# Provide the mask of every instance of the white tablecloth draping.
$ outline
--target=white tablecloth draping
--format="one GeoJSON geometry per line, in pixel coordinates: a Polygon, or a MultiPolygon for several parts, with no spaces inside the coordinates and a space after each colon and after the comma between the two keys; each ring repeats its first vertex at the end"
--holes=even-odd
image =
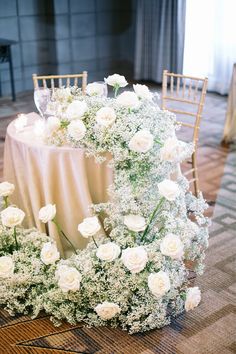
{"type": "Polygon", "coordinates": [[[82,222],[84,218],[92,215],[89,206],[93,203],[105,202],[108,200],[107,189],[112,182],[112,170],[107,166],[109,158],[103,164],[97,164],[94,159],[86,157],[84,149],[77,149],[69,147],[63,147],[47,146],[38,138],[33,135],[33,123],[39,116],[32,112],[28,117],[29,125],[22,131],[17,133],[14,125],[14,121],[8,126],[5,144],[4,157],[4,180],[13,183],[17,189],[11,197],[11,202],[15,204],[20,208],[25,211],[26,215],[24,223],[24,227],[31,227],[35,226],[42,232],[48,231],[51,237],[55,239],[62,255],[67,256],[71,251],[70,244],[58,235],[55,225],[51,221],[47,230],[44,224],[39,221],[38,216],[39,209],[43,206],[49,203],[56,204],[57,210],[57,220],[61,225],[63,230],[76,247],[82,249],[86,246],[88,240],[82,237],[77,230],[78,223],[82,222]]]}
{"type": "Polygon", "coordinates": [[[223,139],[226,143],[231,142],[236,139],[236,62],[233,67],[233,71],[230,89],[228,99],[227,111],[226,116],[223,139]]]}

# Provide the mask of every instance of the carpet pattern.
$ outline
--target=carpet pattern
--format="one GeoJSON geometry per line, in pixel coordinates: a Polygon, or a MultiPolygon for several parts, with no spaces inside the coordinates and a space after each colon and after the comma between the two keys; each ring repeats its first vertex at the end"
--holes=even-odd
{"type": "MultiPolygon", "coordinates": [[[[40,318],[33,320],[26,316],[10,317],[4,310],[0,310],[0,354],[11,353],[41,353],[134,354],[233,354],[236,350],[235,334],[236,330],[236,313],[235,308],[236,278],[235,274],[236,264],[236,258],[235,253],[236,243],[236,150],[233,146],[228,154],[228,148],[221,147],[220,143],[225,112],[226,100],[218,95],[208,95],[201,131],[199,154],[198,154],[201,188],[204,192],[205,197],[211,202],[211,207],[207,213],[211,215],[216,200],[210,235],[210,242],[206,262],[206,271],[203,276],[197,279],[195,285],[199,286],[203,292],[201,305],[194,311],[181,315],[168,326],[160,330],[155,330],[142,334],[130,335],[118,329],[105,328],[86,328],[81,325],[73,326],[64,323],[61,327],[55,328],[46,315],[42,314],[40,318]]],[[[5,123],[6,118],[0,122],[0,132],[4,134],[5,123]]],[[[2,142],[0,148],[2,154],[2,142]]]]}

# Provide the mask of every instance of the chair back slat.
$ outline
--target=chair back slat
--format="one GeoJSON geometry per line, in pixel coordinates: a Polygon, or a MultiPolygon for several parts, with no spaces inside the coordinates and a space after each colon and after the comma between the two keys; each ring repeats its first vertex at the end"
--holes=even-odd
{"type": "Polygon", "coordinates": [[[183,78],[183,82],[182,95],[183,99],[185,96],[185,92],[186,84],[186,80],[187,79],[183,78]]]}
{"type": "Polygon", "coordinates": [[[171,81],[170,86],[171,84],[170,89],[171,94],[173,94],[174,90],[174,79],[175,78],[171,77],[171,81]]]}
{"type": "Polygon", "coordinates": [[[162,109],[164,109],[174,113],[177,115],[177,122],[181,125],[192,131],[192,141],[195,147],[195,150],[192,156],[192,170],[191,170],[193,177],[190,181],[194,183],[195,194],[197,195],[199,190],[198,185],[198,177],[196,161],[196,151],[203,108],[207,89],[208,79],[188,76],[180,74],[170,73],[165,69],[163,72],[162,97],[162,109]]]}
{"type": "Polygon", "coordinates": [[[196,81],[194,93],[194,101],[198,100],[197,99],[199,85],[199,81],[200,80],[196,81]]]}
{"type": "Polygon", "coordinates": [[[87,84],[87,72],[85,71],[83,72],[82,83],[82,91],[85,93],[86,88],[87,84]]]}
{"type": "Polygon", "coordinates": [[[177,96],[179,96],[180,86],[180,79],[178,76],[177,80],[176,93],[177,96]]]}
{"type": "Polygon", "coordinates": [[[189,84],[188,95],[189,100],[191,98],[192,86],[192,80],[190,80],[189,84]]]}
{"type": "Polygon", "coordinates": [[[66,87],[70,87],[71,83],[72,82],[73,82],[75,87],[78,87],[79,80],[81,80],[81,84],[82,92],[85,93],[85,91],[87,84],[87,71],[83,71],[82,73],[78,74],[57,75],[38,76],[37,74],[33,74],[32,76],[34,87],[35,88],[36,88],[40,87],[41,81],[44,88],[48,88],[47,82],[48,80],[49,86],[53,89],[57,88],[56,87],[56,86],[60,88],[63,87],[63,80],[65,81],[66,87]],[[58,85],[55,84],[57,83],[58,85]]]}

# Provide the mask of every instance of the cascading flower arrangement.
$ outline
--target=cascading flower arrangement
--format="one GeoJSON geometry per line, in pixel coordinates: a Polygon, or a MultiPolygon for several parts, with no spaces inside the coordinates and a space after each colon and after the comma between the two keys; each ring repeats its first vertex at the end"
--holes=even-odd
{"type": "MultiPolygon", "coordinates": [[[[88,84],[85,96],[78,88],[62,88],[55,91],[47,110],[51,115],[45,124],[43,137],[46,143],[59,146],[65,144],[84,148],[87,154],[95,157],[97,163],[102,163],[106,152],[113,156],[109,164],[113,171],[114,180],[109,189],[110,202],[91,205],[91,216],[80,222],[78,226],[78,234],[91,240],[85,250],[74,250],[74,254],[68,259],[61,259],[56,246],[50,238],[36,230],[16,229],[17,222],[6,223],[6,214],[13,216],[13,210],[5,209],[1,212],[0,247],[0,301],[11,313],[31,311],[35,317],[41,309],[52,315],[55,325],[64,319],[73,324],[81,320],[89,326],[118,326],[133,333],[161,327],[169,323],[171,318],[186,310],[192,309],[199,304],[201,297],[199,288],[190,286],[188,264],[193,264],[195,273],[202,274],[203,268],[204,252],[208,244],[208,219],[203,215],[207,206],[201,194],[197,198],[188,192],[188,182],[180,172],[176,174],[180,162],[190,156],[194,147],[178,140],[174,134],[177,127],[175,115],[167,111],[160,110],[157,104],[157,95],[151,93],[145,85],[133,85],[134,92],[126,91],[119,94],[120,87],[125,87],[128,83],[123,76],[116,74],[104,79],[107,84],[113,86],[115,98],[104,97],[104,87],[98,83],[88,84]],[[107,235],[101,234],[100,214],[104,216],[103,225],[107,235]]],[[[40,209],[39,217],[42,222],[54,222],[61,234],[69,240],[60,227],[56,218],[56,207],[51,204],[40,209]]],[[[4,188],[0,183],[0,193],[6,202],[4,188]]],[[[18,219],[20,224],[24,215],[18,212],[18,219]]]]}

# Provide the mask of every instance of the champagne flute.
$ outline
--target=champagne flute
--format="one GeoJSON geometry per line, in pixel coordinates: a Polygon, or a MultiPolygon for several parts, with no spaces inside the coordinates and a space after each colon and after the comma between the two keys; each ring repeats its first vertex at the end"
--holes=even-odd
{"type": "Polygon", "coordinates": [[[50,102],[51,98],[51,91],[49,88],[39,87],[34,89],[34,101],[37,109],[43,119],[45,119],[45,114],[47,110],[48,103],[50,102]]]}

